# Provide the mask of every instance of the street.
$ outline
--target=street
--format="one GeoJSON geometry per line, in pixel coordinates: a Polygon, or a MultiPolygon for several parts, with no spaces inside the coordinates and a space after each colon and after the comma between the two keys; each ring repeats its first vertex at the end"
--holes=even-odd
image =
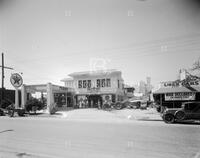
{"type": "MultiPolygon", "coordinates": [[[[6,116],[0,118],[0,158],[20,157],[47,158],[51,157],[60,158],[68,157],[81,158],[133,158],[131,157],[144,158],[148,157],[157,158],[200,158],[200,138],[199,125],[189,124],[166,124],[162,121],[142,121],[130,120],[122,118],[111,119],[109,118],[105,121],[98,120],[98,121],[68,119],[64,118],[26,117],[20,117],[10,118],[6,116]]],[[[103,113],[99,115],[103,116],[103,113]]]]}

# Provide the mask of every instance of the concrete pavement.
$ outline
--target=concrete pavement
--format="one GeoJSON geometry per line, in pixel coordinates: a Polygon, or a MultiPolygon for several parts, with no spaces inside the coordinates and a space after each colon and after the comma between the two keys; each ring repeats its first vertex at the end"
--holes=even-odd
{"type": "Polygon", "coordinates": [[[69,120],[80,120],[107,121],[111,121],[138,120],[160,120],[161,122],[161,118],[159,113],[157,113],[155,109],[142,110],[138,109],[131,109],[113,110],[100,110],[95,108],[93,109],[76,109],[69,111],[61,111],[57,112],[55,116],[59,118],[65,118],[69,120]]]}
{"type": "MultiPolygon", "coordinates": [[[[200,140],[199,125],[170,124],[166,124],[161,121],[134,121],[123,118],[117,118],[122,121],[115,121],[112,119],[109,121],[81,121],[77,119],[71,120],[52,117],[48,118],[44,117],[15,117],[17,118],[2,117],[0,120],[0,158],[19,158],[17,157],[25,158],[63,158],[67,157],[80,158],[133,158],[131,157],[144,158],[148,157],[157,158],[200,158],[200,140]]],[[[108,114],[107,119],[112,115],[108,114]]]]}

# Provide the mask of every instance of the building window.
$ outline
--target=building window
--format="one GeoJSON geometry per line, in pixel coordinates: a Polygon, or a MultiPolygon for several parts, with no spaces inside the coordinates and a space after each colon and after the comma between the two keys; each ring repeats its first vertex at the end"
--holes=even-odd
{"type": "Polygon", "coordinates": [[[120,88],[120,80],[118,80],[118,88],[120,88]]]}
{"type": "Polygon", "coordinates": [[[127,92],[129,93],[133,93],[134,89],[132,88],[127,88],[127,92]]]}
{"type": "Polygon", "coordinates": [[[101,87],[100,86],[100,79],[97,79],[97,88],[101,87]]]}
{"type": "Polygon", "coordinates": [[[79,80],[78,83],[78,88],[82,88],[82,80],[79,80]]]}
{"type": "Polygon", "coordinates": [[[87,86],[87,84],[86,80],[83,80],[83,88],[86,88],[87,86]]]}
{"type": "Polygon", "coordinates": [[[106,79],[106,87],[111,87],[111,80],[110,79],[106,79]]]}
{"type": "Polygon", "coordinates": [[[105,87],[105,79],[102,79],[101,82],[101,87],[105,87]]]}
{"type": "Polygon", "coordinates": [[[88,80],[87,83],[87,87],[90,88],[91,88],[91,80],[88,80]]]}

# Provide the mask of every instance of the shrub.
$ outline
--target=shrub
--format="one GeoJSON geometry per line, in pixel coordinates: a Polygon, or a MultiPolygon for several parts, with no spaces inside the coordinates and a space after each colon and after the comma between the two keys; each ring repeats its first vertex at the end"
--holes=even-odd
{"type": "Polygon", "coordinates": [[[12,105],[12,102],[8,100],[4,99],[6,100],[3,100],[1,104],[1,108],[6,109],[11,103],[12,105]]]}
{"type": "Polygon", "coordinates": [[[38,99],[34,98],[33,98],[29,100],[28,100],[25,107],[28,112],[31,111],[35,111],[36,113],[36,110],[40,110],[44,108],[45,105],[40,101],[38,99]]]}

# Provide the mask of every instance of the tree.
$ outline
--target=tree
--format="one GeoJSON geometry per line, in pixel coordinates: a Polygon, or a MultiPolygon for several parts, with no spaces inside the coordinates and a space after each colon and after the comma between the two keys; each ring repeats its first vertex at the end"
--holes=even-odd
{"type": "Polygon", "coordinates": [[[192,69],[192,71],[196,70],[200,70],[200,56],[198,60],[194,62],[192,69]]]}

